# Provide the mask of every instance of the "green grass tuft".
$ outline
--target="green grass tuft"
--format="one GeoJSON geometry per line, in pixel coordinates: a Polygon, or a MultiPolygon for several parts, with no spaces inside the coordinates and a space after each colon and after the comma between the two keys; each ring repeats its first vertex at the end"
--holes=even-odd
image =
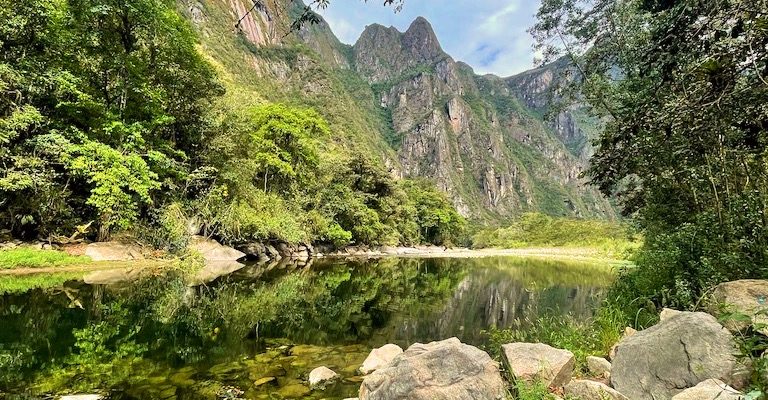
{"type": "Polygon", "coordinates": [[[0,251],[0,269],[27,268],[55,267],[60,266],[79,265],[86,264],[91,262],[90,258],[83,256],[73,256],[60,251],[52,250],[42,250],[30,248],[18,248],[0,251]]]}

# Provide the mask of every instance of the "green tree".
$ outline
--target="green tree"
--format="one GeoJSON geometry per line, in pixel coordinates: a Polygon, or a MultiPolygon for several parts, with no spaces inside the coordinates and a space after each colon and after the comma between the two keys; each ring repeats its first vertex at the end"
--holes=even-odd
{"type": "Polygon", "coordinates": [[[768,276],[768,175],[767,162],[768,126],[768,2],[763,0],[701,1],[627,1],[605,0],[596,2],[544,0],[533,31],[543,52],[551,58],[565,53],[574,61],[572,78],[597,115],[606,121],[588,174],[606,195],[617,194],[627,215],[633,215],[645,232],[645,249],[638,259],[639,269],[622,282],[633,296],[644,295],[656,302],[685,307],[709,286],[722,280],[768,276]]]}

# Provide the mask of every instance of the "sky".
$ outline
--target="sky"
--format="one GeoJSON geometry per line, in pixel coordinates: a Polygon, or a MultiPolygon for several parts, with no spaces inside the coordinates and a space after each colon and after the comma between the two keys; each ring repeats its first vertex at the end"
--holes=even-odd
{"type": "Polygon", "coordinates": [[[394,26],[403,32],[417,16],[422,16],[431,22],[444,50],[454,58],[470,65],[480,74],[491,73],[502,76],[508,76],[533,68],[534,53],[532,47],[533,40],[526,30],[533,25],[540,0],[406,0],[400,12],[395,13],[392,7],[383,7],[383,0],[332,0],[326,10],[317,10],[327,21],[336,35],[344,43],[353,44],[367,25],[378,23],[385,26],[394,26]]]}

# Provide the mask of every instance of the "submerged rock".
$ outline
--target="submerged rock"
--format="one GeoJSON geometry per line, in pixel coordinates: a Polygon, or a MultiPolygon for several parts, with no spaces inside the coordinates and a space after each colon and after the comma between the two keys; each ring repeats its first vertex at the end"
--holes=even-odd
{"type": "Polygon", "coordinates": [[[338,379],[340,375],[328,368],[324,366],[313,369],[310,373],[308,379],[311,388],[316,388],[321,386],[325,384],[338,379]]]}
{"type": "Polygon", "coordinates": [[[757,326],[760,333],[768,336],[768,280],[739,280],[720,284],[716,286],[711,296],[709,307],[710,312],[716,316],[720,316],[725,312],[731,312],[747,316],[750,320],[735,318],[725,320],[725,327],[734,332],[746,329],[751,323],[757,326]]]}
{"type": "Polygon", "coordinates": [[[360,372],[365,375],[385,366],[391,362],[395,357],[403,352],[402,348],[394,344],[387,344],[383,346],[372,350],[360,368],[360,372]]]}
{"type": "Polygon", "coordinates": [[[702,312],[681,312],[662,321],[656,325],[622,340],[617,346],[615,358],[612,364],[611,379],[612,387],[634,400],[650,400],[662,398],[668,399],[685,389],[711,378],[720,379],[736,387],[742,387],[749,373],[737,360],[735,355],[738,351],[733,336],[710,315],[702,312]]]}
{"type": "Polygon", "coordinates": [[[614,389],[600,382],[588,380],[573,380],[565,386],[564,393],[568,396],[582,400],[629,400],[628,398],[614,389]]]}
{"type": "Polygon", "coordinates": [[[504,397],[506,390],[506,384],[501,378],[497,364],[484,352],[472,346],[463,344],[456,338],[425,344],[417,343],[411,346],[388,365],[367,376],[361,385],[359,395],[359,400],[387,400],[394,399],[427,400],[439,399],[444,400],[496,400],[504,397]]]}
{"type": "Polygon", "coordinates": [[[117,242],[98,242],[96,243],[91,243],[86,246],[84,254],[89,257],[94,261],[127,261],[144,259],[141,249],[139,246],[117,242]]]}
{"type": "Polygon", "coordinates": [[[542,382],[548,387],[560,387],[569,382],[572,376],[575,363],[575,357],[570,351],[558,349],[541,343],[510,343],[502,346],[502,359],[511,375],[509,379],[530,382],[542,382]]]}
{"type": "Polygon", "coordinates": [[[672,397],[672,400],[740,400],[744,399],[743,395],[735,389],[716,379],[708,379],[691,388],[687,389],[672,397]]]}

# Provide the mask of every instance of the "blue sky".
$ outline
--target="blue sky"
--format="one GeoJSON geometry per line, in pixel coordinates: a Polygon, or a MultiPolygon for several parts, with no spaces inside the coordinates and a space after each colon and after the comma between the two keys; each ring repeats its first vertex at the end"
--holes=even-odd
{"type": "Polygon", "coordinates": [[[401,11],[396,14],[391,7],[382,7],[383,0],[369,0],[367,4],[362,0],[333,0],[327,10],[319,10],[342,42],[353,44],[367,25],[374,23],[395,27],[403,32],[417,16],[423,16],[430,21],[445,51],[458,60],[468,63],[480,74],[491,73],[503,76],[509,76],[533,67],[532,39],[526,31],[534,22],[534,17],[541,0],[406,0],[401,11]]]}

